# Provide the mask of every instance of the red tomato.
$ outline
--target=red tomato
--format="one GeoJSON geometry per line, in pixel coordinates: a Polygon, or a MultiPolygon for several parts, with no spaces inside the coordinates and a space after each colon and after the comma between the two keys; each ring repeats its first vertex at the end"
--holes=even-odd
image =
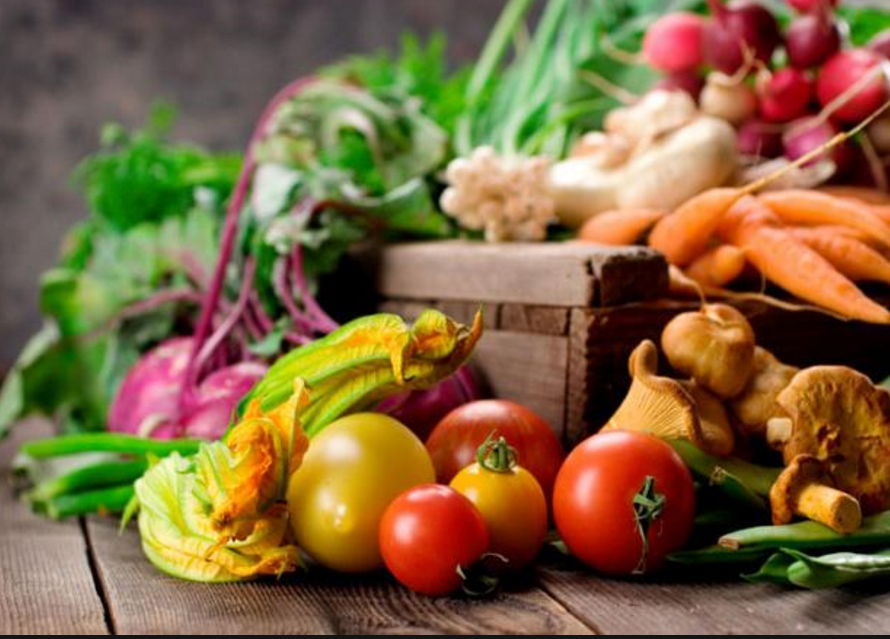
{"type": "Polygon", "coordinates": [[[399,582],[414,591],[433,596],[445,595],[455,591],[462,585],[457,567],[468,568],[479,560],[489,547],[489,536],[483,517],[467,498],[449,487],[435,484],[424,484],[408,490],[391,503],[385,512],[380,525],[380,549],[386,566],[399,582]]]}
{"type": "Polygon", "coordinates": [[[426,444],[435,468],[438,482],[448,484],[458,472],[476,461],[477,451],[489,436],[503,436],[516,451],[518,464],[530,472],[540,484],[546,497],[550,499],[555,478],[564,457],[562,445],[546,421],[529,409],[514,402],[505,400],[481,400],[468,403],[453,410],[438,424],[429,437],[426,444]]]}
{"type": "Polygon", "coordinates": [[[563,540],[572,554],[589,566],[604,573],[618,575],[652,571],[661,566],[667,554],[679,549],[686,543],[692,528],[695,510],[693,481],[689,471],[677,453],[665,442],[648,434],[617,430],[594,435],[583,442],[569,454],[556,480],[553,502],[555,524],[563,540]],[[636,516],[634,500],[650,477],[651,483],[649,498],[654,501],[663,500],[661,512],[651,519],[646,536],[648,548],[644,547],[636,516]]]}

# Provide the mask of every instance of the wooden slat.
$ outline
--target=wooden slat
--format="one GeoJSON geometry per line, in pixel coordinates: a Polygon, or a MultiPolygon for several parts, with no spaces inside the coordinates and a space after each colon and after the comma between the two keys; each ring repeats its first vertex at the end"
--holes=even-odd
{"type": "Polygon", "coordinates": [[[477,242],[451,241],[430,243],[412,243],[390,246],[372,256],[365,256],[369,268],[376,272],[378,293],[388,298],[452,300],[472,300],[540,305],[588,307],[595,304],[608,305],[660,296],[667,290],[667,270],[663,257],[643,247],[602,247],[577,243],[488,244],[477,242]]]}
{"type": "Polygon", "coordinates": [[[504,304],[500,308],[498,327],[503,330],[530,333],[552,335],[566,335],[568,331],[570,309],[563,307],[541,306],[534,306],[518,304],[504,304]]]}
{"type": "Polygon", "coordinates": [[[647,578],[645,582],[594,577],[580,568],[561,569],[545,568],[540,570],[540,583],[544,589],[597,631],[604,634],[866,634],[883,634],[890,631],[890,594],[877,585],[873,590],[859,589],[851,590],[807,591],[744,583],[737,579],[718,581],[671,581],[668,576],[647,578]]]}
{"type": "Polygon", "coordinates": [[[13,496],[9,462],[23,439],[50,435],[50,429],[44,421],[29,421],[18,426],[12,438],[0,445],[0,634],[107,634],[103,606],[94,584],[83,534],[77,521],[53,522],[37,516],[13,496]]]}
{"type": "Polygon", "coordinates": [[[568,339],[560,336],[527,334],[507,331],[496,331],[484,334],[475,350],[472,360],[485,377],[494,397],[516,401],[532,409],[549,423],[559,437],[563,436],[565,420],[565,388],[568,352],[568,339]]]}
{"type": "Polygon", "coordinates": [[[89,520],[88,527],[115,629],[120,634],[164,633],[205,634],[387,633],[535,633],[589,634],[589,629],[538,588],[500,595],[490,600],[470,601],[458,598],[432,599],[414,595],[380,574],[360,578],[331,574],[317,569],[304,576],[288,576],[278,582],[267,580],[241,584],[215,585],[184,582],[159,573],[142,555],[135,529],[119,535],[114,525],[107,521],[89,520]]]}

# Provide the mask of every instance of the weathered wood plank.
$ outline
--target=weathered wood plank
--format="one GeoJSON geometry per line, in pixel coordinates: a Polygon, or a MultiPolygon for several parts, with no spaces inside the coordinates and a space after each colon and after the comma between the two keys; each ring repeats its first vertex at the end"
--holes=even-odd
{"type": "Polygon", "coordinates": [[[506,331],[484,333],[473,354],[472,361],[482,373],[494,397],[516,401],[532,409],[549,423],[559,437],[563,436],[565,421],[565,393],[568,350],[568,340],[564,336],[540,335],[506,331]]]}
{"type": "Polygon", "coordinates": [[[103,605],[96,590],[88,559],[87,547],[78,521],[54,522],[36,516],[13,495],[10,461],[21,442],[27,439],[52,434],[47,423],[35,420],[20,424],[11,438],[0,446],[0,634],[107,634],[103,605]]]}
{"type": "Polygon", "coordinates": [[[668,576],[643,582],[596,577],[575,567],[563,568],[546,567],[539,571],[540,583],[544,589],[592,627],[604,634],[880,634],[890,632],[890,593],[863,589],[832,590],[815,592],[749,584],[736,580],[670,581],[668,576]]]}
{"type": "Polygon", "coordinates": [[[522,243],[488,244],[477,242],[451,241],[431,243],[409,243],[387,247],[377,254],[364,256],[370,270],[376,273],[378,293],[388,298],[489,301],[499,303],[588,307],[595,304],[608,305],[661,296],[667,291],[667,270],[663,257],[643,247],[606,247],[576,243],[522,243]]]}
{"type": "Polygon", "coordinates": [[[564,307],[542,306],[534,306],[519,304],[505,304],[500,307],[500,314],[497,327],[503,330],[530,333],[552,335],[566,335],[568,331],[570,309],[564,307]]]}
{"type": "Polygon", "coordinates": [[[363,577],[351,577],[315,570],[304,576],[289,576],[278,582],[268,580],[242,584],[212,585],[180,581],[160,573],[142,555],[136,531],[131,529],[120,536],[112,522],[90,519],[87,525],[116,632],[121,634],[162,633],[201,634],[269,634],[322,633],[328,634],[505,633],[525,633],[589,634],[590,630],[539,588],[500,595],[490,600],[472,601],[459,598],[432,599],[414,595],[380,574],[363,577]]]}

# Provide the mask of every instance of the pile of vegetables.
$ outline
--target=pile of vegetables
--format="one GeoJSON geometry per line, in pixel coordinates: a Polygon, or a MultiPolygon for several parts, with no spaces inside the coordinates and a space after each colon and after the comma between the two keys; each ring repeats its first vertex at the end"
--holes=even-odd
{"type": "Polygon", "coordinates": [[[389,314],[334,319],[323,309],[324,281],[349,249],[367,240],[471,238],[489,241],[538,241],[571,237],[606,244],[647,243],[669,259],[676,286],[733,298],[751,270],[808,303],[846,318],[887,324],[890,312],[857,288],[861,279],[890,283],[890,205],[883,162],[888,143],[887,35],[871,33],[885,14],[838,9],[828,0],[793,0],[784,33],[770,9],[748,0],[696,2],[549,0],[532,31],[517,39],[537,2],[510,0],[473,68],[449,74],[441,37],[424,46],[409,36],[397,61],[387,56],[354,57],[287,86],[264,109],[242,159],[168,143],[169,110],[157,109],[146,129],[130,134],[111,126],[101,149],[75,172],[90,205],[90,218],[70,233],[60,265],[43,277],[41,301],[48,324],[27,346],[0,393],[0,436],[25,414],[40,413],[58,418],[66,435],[25,444],[16,463],[33,481],[25,497],[37,511],[58,519],[98,511],[137,517],[144,553],[159,570],[187,580],[225,582],[293,572],[304,562],[347,574],[387,568],[404,586],[427,595],[481,594],[534,565],[553,523],[562,550],[604,575],[640,575],[673,565],[728,565],[754,570],[749,579],[809,587],[838,585],[890,573],[890,393],[843,366],[795,369],[759,346],[747,318],[730,306],[709,303],[668,323],[658,344],[645,340],[630,354],[631,390],[602,429],[567,454],[542,417],[513,401],[481,399],[480,385],[465,365],[482,333],[481,314],[468,327],[430,309],[412,324],[389,314]],[[873,186],[851,186],[849,156],[869,169],[873,186]],[[675,376],[659,374],[661,352],[675,376]],[[830,179],[846,185],[815,189],[830,179]]]}

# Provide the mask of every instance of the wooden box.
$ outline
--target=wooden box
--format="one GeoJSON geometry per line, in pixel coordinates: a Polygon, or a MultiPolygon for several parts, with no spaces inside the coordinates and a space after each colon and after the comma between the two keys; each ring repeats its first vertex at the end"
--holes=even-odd
{"type": "MultiPolygon", "coordinates": [[[[698,307],[695,301],[669,299],[667,265],[660,255],[643,247],[609,248],[575,244],[486,244],[457,241],[392,245],[375,254],[369,268],[375,277],[380,309],[413,317],[424,308],[435,307],[467,323],[478,308],[483,311],[486,331],[472,360],[496,396],[524,403],[545,417],[568,445],[600,426],[620,403],[628,386],[627,356],[643,338],[658,340],[662,328],[675,314],[698,307]]],[[[748,302],[738,305],[752,321],[760,343],[785,361],[801,366],[830,363],[851,365],[879,380],[890,373],[890,328],[842,321],[815,312],[793,312],[748,302]]]]}

